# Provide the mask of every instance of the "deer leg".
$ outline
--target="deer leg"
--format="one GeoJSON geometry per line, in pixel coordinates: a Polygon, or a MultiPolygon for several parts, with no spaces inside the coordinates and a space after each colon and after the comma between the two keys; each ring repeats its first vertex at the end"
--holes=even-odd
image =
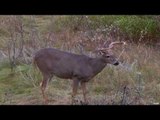
{"type": "Polygon", "coordinates": [[[44,98],[46,105],[48,103],[48,99],[46,95],[45,96],[45,91],[48,81],[50,77],[50,76],[46,74],[44,75],[43,76],[43,80],[40,85],[41,87],[42,94],[43,96],[43,100],[44,98]]]}
{"type": "Polygon", "coordinates": [[[54,75],[52,74],[51,74],[48,81],[50,82],[52,79],[54,75]]]}
{"type": "Polygon", "coordinates": [[[73,105],[75,101],[75,97],[77,93],[79,82],[79,80],[75,79],[77,80],[73,80],[73,84],[72,95],[72,103],[73,105]]]}
{"type": "Polygon", "coordinates": [[[85,104],[89,104],[88,103],[86,96],[87,92],[86,87],[86,82],[81,82],[81,87],[83,92],[84,102],[85,104]]]}

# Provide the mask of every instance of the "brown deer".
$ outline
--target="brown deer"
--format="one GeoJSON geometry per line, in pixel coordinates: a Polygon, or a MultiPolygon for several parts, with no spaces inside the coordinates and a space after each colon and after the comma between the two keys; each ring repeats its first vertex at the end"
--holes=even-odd
{"type": "Polygon", "coordinates": [[[34,64],[38,67],[41,72],[43,76],[43,80],[41,83],[41,88],[43,97],[46,103],[48,103],[48,100],[46,96],[45,95],[45,89],[47,85],[47,83],[51,80],[54,75],[60,78],[67,79],[71,79],[73,80],[72,99],[72,105],[74,102],[77,91],[79,83],[80,83],[83,92],[84,102],[87,103],[88,103],[86,96],[86,82],[88,82],[90,80],[105,68],[106,65],[109,64],[117,65],[120,63],[119,62],[115,56],[113,55],[111,50],[115,44],[125,44],[125,42],[112,42],[109,46],[108,48],[102,48],[98,49],[98,51],[100,54],[100,56],[95,58],[93,58],[83,55],[79,55],[62,51],[52,48],[45,48],[40,50],[35,54],[34,59],[34,64]]]}

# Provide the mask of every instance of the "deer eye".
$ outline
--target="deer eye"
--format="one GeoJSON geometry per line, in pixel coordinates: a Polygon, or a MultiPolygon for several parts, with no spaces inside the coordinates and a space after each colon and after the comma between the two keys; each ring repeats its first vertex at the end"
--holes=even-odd
{"type": "Polygon", "coordinates": [[[107,55],[106,58],[109,58],[111,56],[107,55]]]}

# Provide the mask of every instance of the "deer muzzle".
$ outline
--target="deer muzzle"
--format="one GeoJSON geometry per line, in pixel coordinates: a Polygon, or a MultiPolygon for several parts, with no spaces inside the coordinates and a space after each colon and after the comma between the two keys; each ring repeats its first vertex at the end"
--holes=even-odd
{"type": "Polygon", "coordinates": [[[117,65],[115,66],[119,65],[119,63],[117,60],[113,65],[117,65]]]}

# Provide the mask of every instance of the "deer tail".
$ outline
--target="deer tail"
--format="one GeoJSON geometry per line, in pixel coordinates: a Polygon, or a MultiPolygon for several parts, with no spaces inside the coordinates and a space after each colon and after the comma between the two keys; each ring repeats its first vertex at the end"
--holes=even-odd
{"type": "Polygon", "coordinates": [[[36,59],[35,61],[35,56],[33,56],[32,64],[34,68],[37,68],[36,59]]]}
{"type": "Polygon", "coordinates": [[[35,56],[33,56],[32,63],[33,71],[34,75],[34,79],[38,78],[37,77],[37,74],[36,76],[37,72],[36,72],[38,69],[38,65],[37,67],[35,56]]]}

